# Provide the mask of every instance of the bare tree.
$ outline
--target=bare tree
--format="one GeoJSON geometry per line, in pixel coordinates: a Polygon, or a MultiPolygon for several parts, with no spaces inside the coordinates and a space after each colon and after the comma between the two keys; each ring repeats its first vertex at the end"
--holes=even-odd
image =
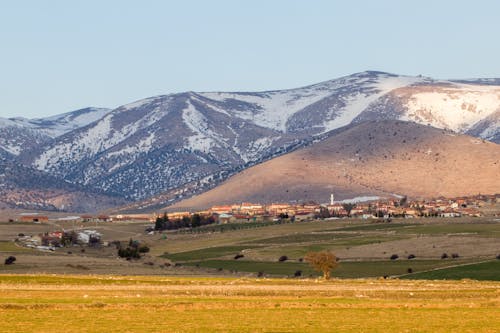
{"type": "Polygon", "coordinates": [[[304,259],[312,266],[314,270],[318,271],[323,273],[323,276],[326,280],[330,279],[331,271],[339,265],[336,255],[329,251],[321,251],[319,252],[311,252],[307,253],[304,259]]]}

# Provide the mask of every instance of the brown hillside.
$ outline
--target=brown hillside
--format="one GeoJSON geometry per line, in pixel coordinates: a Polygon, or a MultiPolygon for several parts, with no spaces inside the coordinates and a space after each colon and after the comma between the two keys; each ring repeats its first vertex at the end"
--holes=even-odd
{"type": "Polygon", "coordinates": [[[179,202],[168,209],[198,209],[217,204],[245,201],[262,202],[314,200],[318,202],[327,202],[332,191],[338,199],[367,195],[376,195],[385,196],[393,194],[407,195],[411,197],[461,196],[482,193],[500,193],[500,145],[472,137],[413,123],[397,121],[366,122],[349,128],[321,142],[250,168],[232,177],[217,187],[205,193],[179,202]]]}

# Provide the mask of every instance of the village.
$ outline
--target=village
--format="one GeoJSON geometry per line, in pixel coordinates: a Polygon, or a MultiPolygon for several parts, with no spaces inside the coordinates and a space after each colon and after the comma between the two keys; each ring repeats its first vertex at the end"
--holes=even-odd
{"type": "Polygon", "coordinates": [[[35,213],[24,213],[19,215],[16,221],[21,222],[44,223],[51,221],[70,221],[74,223],[95,224],[106,222],[155,222],[157,218],[166,215],[170,221],[177,221],[197,215],[204,217],[210,217],[213,222],[221,224],[228,223],[261,222],[276,221],[282,219],[289,219],[293,221],[304,221],[316,219],[337,219],[342,218],[365,219],[380,219],[387,220],[393,218],[460,217],[465,216],[478,217],[482,215],[480,208],[489,203],[500,203],[500,194],[492,195],[479,195],[471,197],[443,198],[428,200],[409,200],[405,197],[395,199],[375,200],[361,202],[349,201],[335,201],[332,193],[329,204],[319,204],[314,202],[300,203],[276,203],[266,204],[245,202],[236,204],[214,205],[209,209],[201,211],[183,211],[163,212],[148,214],[85,215],[60,217],[53,219],[47,215],[35,213]]]}

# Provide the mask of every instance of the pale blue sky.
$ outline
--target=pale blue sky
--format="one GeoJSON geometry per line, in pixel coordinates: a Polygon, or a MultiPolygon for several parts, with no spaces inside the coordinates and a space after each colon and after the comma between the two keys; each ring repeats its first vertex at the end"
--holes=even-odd
{"type": "Polygon", "coordinates": [[[69,111],[88,106],[115,107],[144,97],[182,91],[246,91],[291,88],[314,83],[369,69],[414,75],[420,74],[441,78],[500,77],[500,1],[421,0],[415,1],[328,1],[258,0],[238,1],[198,0],[160,1],[92,0],[56,1],[0,0],[0,117],[40,117],[69,111]]]}

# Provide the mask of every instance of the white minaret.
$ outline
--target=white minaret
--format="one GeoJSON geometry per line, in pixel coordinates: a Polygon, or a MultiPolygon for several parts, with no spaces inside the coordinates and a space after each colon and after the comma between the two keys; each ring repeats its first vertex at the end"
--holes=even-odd
{"type": "Polygon", "coordinates": [[[330,197],[330,205],[333,205],[334,203],[334,194],[332,193],[330,197]]]}

